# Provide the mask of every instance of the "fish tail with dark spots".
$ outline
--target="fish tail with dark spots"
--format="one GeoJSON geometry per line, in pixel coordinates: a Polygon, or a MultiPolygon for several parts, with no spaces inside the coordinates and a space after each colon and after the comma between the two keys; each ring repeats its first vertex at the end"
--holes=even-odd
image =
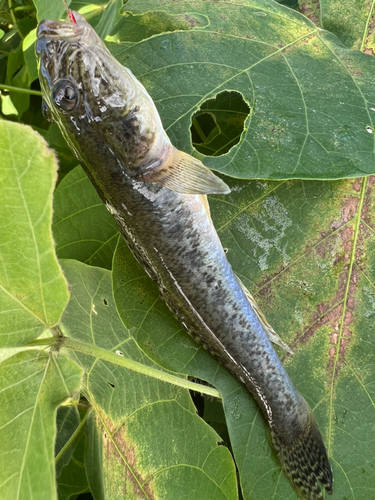
{"type": "Polygon", "coordinates": [[[297,493],[305,500],[323,500],[323,496],[318,481],[320,482],[328,493],[332,494],[333,475],[324,444],[317,424],[311,409],[310,411],[310,417],[307,422],[306,429],[296,438],[291,441],[279,436],[274,430],[271,430],[273,444],[278,457],[285,472],[297,493]]]}

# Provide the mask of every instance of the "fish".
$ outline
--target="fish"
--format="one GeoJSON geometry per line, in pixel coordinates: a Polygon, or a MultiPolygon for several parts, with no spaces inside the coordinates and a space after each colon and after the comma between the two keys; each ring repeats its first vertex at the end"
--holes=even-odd
{"type": "Polygon", "coordinates": [[[230,371],[237,380],[246,387],[258,403],[269,425],[273,446],[280,462],[295,491],[305,500],[321,500],[323,496],[319,483],[331,494],[333,477],[325,446],[312,410],[294,385],[271,343],[276,343],[289,350],[265,319],[253,298],[232,270],[210,216],[207,194],[227,194],[230,190],[224,181],[197,159],[175,148],[165,132],[157,109],[150,95],[129,69],[120,64],[112,55],[91,26],[76,12],[70,12],[67,21],[47,20],[39,22],[36,48],[45,117],[59,126],[62,134],[96,189],[103,202],[115,219],[119,230],[133,254],[152,280],[157,283],[162,298],[187,331],[230,371]]]}

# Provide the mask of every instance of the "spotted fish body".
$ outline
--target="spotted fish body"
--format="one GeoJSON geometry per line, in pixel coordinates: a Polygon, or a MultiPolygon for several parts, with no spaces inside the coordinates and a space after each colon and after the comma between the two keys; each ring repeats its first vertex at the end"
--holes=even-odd
{"type": "Polygon", "coordinates": [[[228,187],[197,160],[175,149],[164,132],[158,113],[152,100],[138,80],[114,59],[92,29],[79,14],[74,13],[76,22],[45,21],[39,24],[37,50],[40,63],[40,79],[48,116],[58,124],[65,138],[86,171],[103,201],[114,217],[121,233],[135,256],[152,279],[157,283],[163,298],[185,328],[234,374],[258,401],[269,424],[276,452],[296,491],[306,500],[323,499],[318,483],[319,479],[328,492],[332,492],[332,474],[323,442],[310,407],[296,389],[271,344],[267,327],[251,298],[231,269],[211,220],[205,193],[228,193],[228,187]]]}

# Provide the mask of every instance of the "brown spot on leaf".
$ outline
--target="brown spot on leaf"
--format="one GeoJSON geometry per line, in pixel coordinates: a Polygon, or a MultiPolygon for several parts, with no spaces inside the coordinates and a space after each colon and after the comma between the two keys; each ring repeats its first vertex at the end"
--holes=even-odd
{"type": "Polygon", "coordinates": [[[339,334],[335,332],[333,334],[332,332],[331,338],[331,342],[329,343],[336,345],[337,343],[338,335],[339,334]]]}
{"type": "MultiPolygon", "coordinates": [[[[368,226],[375,229],[374,218],[373,220],[374,214],[374,204],[375,192],[374,194],[375,188],[375,176],[368,177],[368,183],[366,191],[366,195],[363,203],[363,207],[361,217],[363,221],[365,221],[368,226]]],[[[364,230],[368,231],[367,229],[364,230]]]]}
{"type": "Polygon", "coordinates": [[[193,16],[191,16],[187,14],[185,14],[184,19],[188,22],[192,29],[198,26],[200,27],[204,25],[204,23],[200,20],[193,16]]]}
{"type": "MultiPolygon", "coordinates": [[[[340,318],[342,309],[342,304],[337,305],[336,307],[331,310],[327,312],[327,309],[329,307],[328,303],[326,304],[321,304],[318,309],[323,312],[325,308],[326,310],[325,312],[315,315],[315,321],[313,325],[306,330],[300,338],[298,338],[298,343],[305,344],[313,337],[316,331],[325,325],[329,325],[332,330],[332,334],[333,336],[337,330],[338,332],[340,318]]],[[[332,339],[331,335],[331,344],[335,343],[332,339]]]]}
{"type": "Polygon", "coordinates": [[[359,199],[355,196],[349,196],[346,201],[346,202],[341,211],[342,221],[346,223],[354,217],[356,213],[358,206],[359,199]]]}
{"type": "Polygon", "coordinates": [[[341,340],[339,352],[343,359],[344,358],[346,353],[346,349],[351,339],[349,338],[342,338],[341,340]]]}
{"type": "Polygon", "coordinates": [[[352,182],[351,186],[354,191],[358,193],[360,193],[362,186],[362,179],[360,178],[355,178],[354,182],[352,182]]]}
{"type": "MultiPolygon", "coordinates": [[[[305,345],[316,333],[327,335],[329,344],[327,349],[329,378],[336,377],[348,354],[348,350],[353,336],[353,325],[356,320],[356,298],[359,286],[360,270],[366,261],[366,252],[370,241],[375,242],[375,235],[369,230],[367,225],[375,229],[374,205],[375,201],[375,175],[367,179],[357,179],[348,181],[345,186],[339,208],[331,219],[326,219],[321,227],[315,226],[316,231],[306,247],[299,250],[298,257],[303,251],[303,258],[317,263],[316,271],[321,271],[327,275],[331,281],[330,290],[323,301],[315,305],[312,311],[311,302],[305,306],[298,305],[298,310],[303,312],[304,330],[294,338],[290,345],[293,350],[298,350],[298,345],[305,345]],[[367,192],[362,207],[362,219],[365,223],[359,224],[359,232],[356,233],[356,219],[358,215],[359,203],[363,182],[368,182],[367,192]],[[355,262],[351,263],[354,242],[356,243],[355,252],[355,262]]],[[[281,264],[275,272],[260,283],[258,294],[264,296],[263,303],[272,302],[272,294],[279,289],[297,281],[294,275],[296,267],[298,276],[301,277],[298,260],[287,266],[281,264]]]]}
{"type": "Polygon", "coordinates": [[[335,347],[330,348],[329,353],[329,360],[327,368],[330,372],[335,365],[334,377],[336,378],[343,362],[346,356],[347,348],[350,343],[353,333],[350,327],[354,320],[354,315],[349,305],[349,304],[354,307],[355,303],[355,297],[349,297],[347,301],[347,307],[344,314],[344,318],[342,318],[342,306],[339,320],[342,325],[342,331],[334,332],[330,335],[331,342],[335,347]],[[334,359],[337,353],[338,348],[340,356],[334,366],[334,359]]]}
{"type": "Polygon", "coordinates": [[[153,490],[154,484],[152,480],[148,481],[148,479],[139,468],[136,446],[131,441],[128,435],[125,423],[117,424],[106,415],[101,414],[97,416],[96,422],[102,433],[103,445],[103,464],[106,478],[112,478],[106,481],[106,485],[109,497],[120,496],[124,498],[130,497],[134,499],[150,500],[154,500],[155,496],[153,490]],[[111,493],[111,488],[116,488],[116,495],[111,493]]]}
{"type": "Polygon", "coordinates": [[[346,252],[345,259],[346,260],[348,260],[351,252],[352,250],[354,231],[354,229],[352,225],[348,225],[341,231],[340,232],[340,236],[342,243],[343,250],[346,252]]]}
{"type": "Polygon", "coordinates": [[[355,305],[355,301],[354,297],[349,297],[347,301],[347,307],[351,309],[354,309],[355,305]]]}
{"type": "Polygon", "coordinates": [[[299,4],[300,12],[304,15],[318,27],[321,27],[320,20],[320,4],[319,0],[299,0],[299,4]]]}
{"type": "Polygon", "coordinates": [[[332,347],[329,351],[329,357],[332,358],[334,357],[336,352],[336,348],[334,347],[332,347]]]}
{"type": "Polygon", "coordinates": [[[346,311],[344,319],[344,324],[345,326],[349,326],[353,321],[353,315],[351,311],[347,310],[346,311]]]}

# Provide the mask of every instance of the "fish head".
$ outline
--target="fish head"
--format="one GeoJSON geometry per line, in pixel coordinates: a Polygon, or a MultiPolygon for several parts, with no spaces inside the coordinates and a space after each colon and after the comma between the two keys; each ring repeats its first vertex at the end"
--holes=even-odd
{"type": "Polygon", "coordinates": [[[116,120],[127,114],[132,105],[135,95],[134,83],[125,70],[111,55],[101,39],[83,17],[79,13],[74,13],[75,23],[68,21],[47,20],[40,23],[38,29],[36,50],[39,63],[39,73],[43,94],[51,116],[54,121],[61,121],[67,124],[73,118],[78,123],[86,122],[93,125],[108,120],[116,120]]]}
{"type": "Polygon", "coordinates": [[[38,27],[36,50],[39,66],[39,73],[44,102],[44,112],[47,119],[58,124],[64,137],[80,161],[90,162],[93,155],[100,156],[112,154],[130,169],[140,162],[148,153],[155,139],[152,129],[148,135],[144,131],[147,120],[147,106],[143,106],[146,111],[146,118],[139,118],[139,95],[145,93],[143,86],[135,78],[130,71],[119,63],[111,54],[103,42],[94,30],[80,14],[73,12],[75,22],[52,20],[41,21],[38,27]]]}

